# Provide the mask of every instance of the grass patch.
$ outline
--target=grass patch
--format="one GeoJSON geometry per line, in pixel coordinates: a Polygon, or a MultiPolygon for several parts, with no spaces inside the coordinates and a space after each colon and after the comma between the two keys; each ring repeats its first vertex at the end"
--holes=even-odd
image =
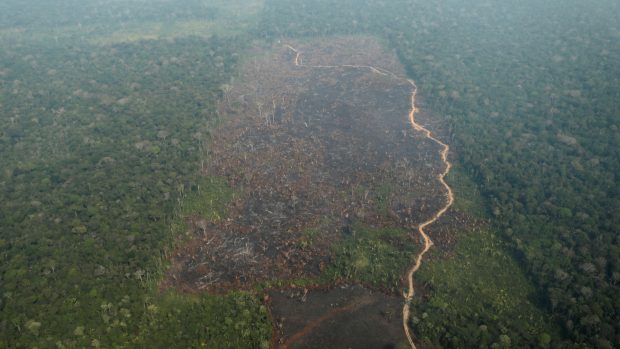
{"type": "Polygon", "coordinates": [[[454,191],[455,197],[455,201],[452,208],[477,217],[485,217],[487,214],[487,210],[483,199],[476,183],[472,180],[470,176],[465,173],[463,168],[457,164],[453,166],[446,178],[454,191]]]}
{"type": "Polygon", "coordinates": [[[510,256],[504,243],[491,230],[483,229],[470,232],[455,245],[454,256],[450,259],[425,263],[416,275],[417,284],[425,284],[431,292],[428,302],[416,303],[412,321],[417,334],[425,343],[433,343],[452,348],[497,346],[505,347],[508,342],[513,347],[520,347],[534,341],[545,342],[550,333],[556,333],[541,310],[534,302],[535,289],[514,259],[510,256]]]}
{"type": "Polygon", "coordinates": [[[181,216],[198,215],[210,221],[219,221],[224,215],[225,205],[234,198],[235,194],[233,190],[229,187],[225,179],[220,177],[203,177],[195,184],[191,184],[189,187],[183,186],[179,189],[185,194],[180,204],[181,216]]]}
{"type": "Polygon", "coordinates": [[[409,265],[417,250],[415,246],[407,236],[405,230],[394,228],[373,228],[356,225],[352,228],[351,234],[334,247],[334,263],[326,272],[327,277],[333,280],[346,279],[396,291],[402,287],[400,279],[409,265]]]}

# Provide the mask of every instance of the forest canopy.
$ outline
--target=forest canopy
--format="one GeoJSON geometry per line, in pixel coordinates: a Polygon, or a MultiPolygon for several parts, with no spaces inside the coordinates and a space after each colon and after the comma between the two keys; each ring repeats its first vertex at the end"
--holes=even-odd
{"type": "MultiPolygon", "coordinates": [[[[250,53],[247,48],[293,38],[299,40],[347,34],[373,35],[397,55],[410,77],[416,81],[423,106],[437,116],[441,139],[451,145],[451,159],[480,195],[482,218],[491,222],[478,237],[463,237],[455,248],[457,258],[474,258],[472,240],[489,247],[483,255],[528,277],[514,279],[536,298],[521,314],[552,319],[549,329],[535,329],[511,310],[503,315],[464,301],[458,311],[448,312],[439,300],[451,294],[454,284],[442,284],[453,274],[454,262],[433,259],[419,277],[427,283],[434,303],[416,299],[411,324],[415,334],[429,346],[601,348],[620,347],[620,117],[620,95],[620,3],[611,0],[593,1],[560,0],[534,1],[443,0],[432,2],[416,0],[374,1],[344,0],[186,1],[5,0],[0,5],[0,348],[63,347],[196,347],[249,348],[270,347],[272,323],[259,292],[233,292],[226,295],[191,295],[157,289],[172,253],[186,233],[183,206],[209,187],[199,173],[208,156],[210,133],[221,120],[216,105],[250,53]]],[[[500,267],[476,275],[476,281],[506,283],[500,267]]],[[[212,212],[223,209],[224,198],[208,196],[212,212]]]]}

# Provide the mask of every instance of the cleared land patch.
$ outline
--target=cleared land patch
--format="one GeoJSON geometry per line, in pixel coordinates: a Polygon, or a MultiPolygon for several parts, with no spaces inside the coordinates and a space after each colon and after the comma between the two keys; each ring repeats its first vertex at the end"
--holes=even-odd
{"type": "MultiPolygon", "coordinates": [[[[393,55],[387,54],[375,40],[364,37],[345,37],[294,45],[303,53],[304,65],[295,65],[296,54],[284,45],[256,50],[254,58],[248,59],[239,79],[222,87],[223,96],[219,111],[226,120],[212,135],[210,158],[204,169],[205,176],[223,178],[234,193],[223,216],[216,220],[196,214],[187,214],[193,239],[173,256],[173,265],[164,283],[186,290],[222,293],[231,290],[255,290],[302,285],[303,293],[328,303],[331,286],[341,285],[339,292],[356,298],[360,283],[367,287],[362,298],[371,296],[370,306],[355,307],[355,312],[365,311],[367,316],[400,313],[403,276],[421,244],[416,228],[445,205],[445,191],[437,179],[443,168],[439,145],[411,128],[408,117],[411,106],[411,86],[407,81],[356,65],[381,67],[405,76],[393,55]],[[312,289],[318,285],[328,290],[312,289]]],[[[292,335],[286,314],[293,313],[311,322],[317,307],[278,301],[278,292],[267,291],[266,300],[274,300],[271,310],[279,332],[275,337],[284,345],[292,335]]],[[[348,323],[355,338],[376,338],[389,346],[398,343],[378,326],[371,332],[360,321],[348,323]]],[[[393,317],[380,315],[382,325],[401,330],[393,317]]],[[[330,330],[317,324],[315,336],[323,339],[330,330]]],[[[324,309],[345,315],[325,302],[324,309]]],[[[457,221],[447,214],[444,224],[457,221]]]]}

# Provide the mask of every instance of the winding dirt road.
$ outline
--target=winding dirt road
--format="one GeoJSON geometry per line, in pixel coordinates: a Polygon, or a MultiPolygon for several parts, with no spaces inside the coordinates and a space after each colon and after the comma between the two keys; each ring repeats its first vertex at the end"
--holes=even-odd
{"type": "Polygon", "coordinates": [[[411,348],[416,349],[412,334],[408,325],[408,320],[410,316],[410,304],[414,295],[413,274],[421,267],[423,258],[432,246],[433,242],[427,234],[424,229],[435,222],[448,211],[454,201],[454,197],[452,189],[447,183],[445,179],[450,170],[452,165],[448,160],[449,146],[435,137],[430,130],[419,124],[415,121],[416,106],[417,86],[413,80],[400,77],[393,73],[383,69],[370,66],[360,65],[313,65],[311,66],[303,65],[301,61],[301,52],[290,45],[285,46],[295,53],[294,66],[312,68],[324,68],[326,69],[348,67],[346,68],[368,69],[375,73],[386,76],[391,76],[396,79],[407,82],[412,86],[411,101],[411,109],[408,115],[410,123],[414,130],[422,132],[426,137],[439,145],[442,149],[440,153],[441,159],[445,166],[445,170],[436,177],[447,191],[447,199],[445,205],[440,209],[429,219],[419,225],[417,231],[423,239],[424,243],[424,248],[416,257],[415,262],[407,272],[406,276],[407,284],[407,292],[403,293],[404,299],[405,300],[402,313],[402,322],[404,331],[411,348]]]}

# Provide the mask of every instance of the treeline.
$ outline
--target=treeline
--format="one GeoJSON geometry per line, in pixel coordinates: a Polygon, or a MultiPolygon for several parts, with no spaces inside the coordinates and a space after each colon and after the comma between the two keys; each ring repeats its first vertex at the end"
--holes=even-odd
{"type": "MultiPolygon", "coordinates": [[[[620,286],[620,191],[617,184],[620,171],[620,142],[618,101],[620,97],[619,33],[616,23],[620,8],[616,2],[547,1],[503,2],[476,1],[464,3],[453,0],[435,2],[411,1],[369,2],[320,0],[310,1],[267,1],[261,33],[268,38],[365,33],[376,34],[397,51],[410,76],[417,80],[425,106],[444,119],[448,133],[443,135],[451,144],[455,156],[476,180],[488,201],[494,222],[516,251],[526,269],[544,295],[545,305],[563,329],[563,338],[551,342],[531,342],[530,346],[545,346],[609,348],[620,346],[620,286]]],[[[450,348],[449,340],[430,337],[436,343],[450,348]]],[[[450,331],[457,335],[461,330],[455,325],[450,331]]]]}

